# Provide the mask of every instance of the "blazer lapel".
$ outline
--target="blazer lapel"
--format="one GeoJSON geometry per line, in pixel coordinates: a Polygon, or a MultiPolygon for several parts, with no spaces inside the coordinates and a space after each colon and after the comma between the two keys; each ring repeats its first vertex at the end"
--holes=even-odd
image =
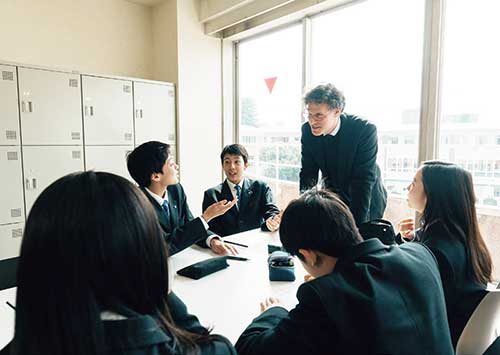
{"type": "MultiPolygon", "coordinates": [[[[221,200],[223,200],[232,201],[234,198],[226,179],[222,184],[221,191],[221,200]]],[[[233,206],[230,210],[225,213],[231,213],[238,214],[239,211],[238,210],[237,206],[233,206]]]]}
{"type": "Polygon", "coordinates": [[[141,188],[146,196],[153,206],[157,214],[158,219],[161,226],[164,230],[170,230],[170,224],[167,220],[164,212],[162,207],[159,205],[157,201],[153,199],[150,195],[145,189],[141,188]]]}
{"type": "Polygon", "coordinates": [[[167,188],[169,207],[170,205],[170,216],[172,229],[179,224],[179,207],[177,202],[173,197],[173,196],[167,188]]]}
{"type": "Polygon", "coordinates": [[[241,194],[241,199],[239,213],[242,214],[244,210],[245,210],[249,203],[251,198],[253,197],[253,192],[250,187],[250,183],[248,179],[249,178],[245,178],[243,184],[243,188],[241,194]]]}

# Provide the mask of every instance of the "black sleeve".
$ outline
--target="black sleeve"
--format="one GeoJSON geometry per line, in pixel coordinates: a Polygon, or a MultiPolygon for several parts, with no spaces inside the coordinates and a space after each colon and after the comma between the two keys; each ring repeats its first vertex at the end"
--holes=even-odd
{"type": "MultiPolygon", "coordinates": [[[[209,331],[201,325],[197,317],[188,313],[186,305],[183,302],[174,292],[170,292],[167,298],[167,304],[173,320],[176,326],[184,330],[197,334],[208,335],[209,331]]],[[[211,354],[218,355],[236,355],[236,351],[230,341],[223,337],[218,335],[211,336],[212,341],[208,343],[200,344],[202,354],[211,355],[211,354]]]]}
{"type": "Polygon", "coordinates": [[[164,230],[164,236],[168,246],[170,255],[175,254],[196,243],[203,243],[206,248],[206,239],[210,234],[205,228],[200,218],[193,219],[193,217],[188,205],[186,195],[181,185],[179,185],[178,195],[179,219],[175,228],[169,233],[164,230]]]}
{"type": "Polygon", "coordinates": [[[175,324],[180,328],[188,331],[193,333],[202,334],[208,334],[208,330],[201,325],[197,317],[188,313],[186,305],[183,302],[174,292],[170,292],[167,297],[167,303],[170,313],[175,324]]]}
{"type": "MultiPolygon", "coordinates": [[[[224,229],[222,224],[221,226],[222,216],[217,217],[208,222],[209,228],[208,235],[216,234],[220,236],[224,236],[224,229]]],[[[216,194],[213,189],[205,190],[202,206],[202,210],[204,211],[211,205],[218,202],[216,194]]],[[[201,246],[206,248],[206,241],[199,241],[205,244],[201,246]]]]}
{"type": "Polygon", "coordinates": [[[352,167],[351,180],[351,201],[350,208],[357,224],[359,225],[369,219],[370,204],[373,186],[376,181],[376,159],[378,150],[377,131],[375,125],[369,123],[364,127],[357,146],[352,167]]]}
{"type": "Polygon", "coordinates": [[[10,349],[11,347],[11,343],[13,342],[9,342],[4,348],[0,350],[0,355],[10,355],[11,353],[10,349]]]}
{"type": "Polygon", "coordinates": [[[253,321],[245,330],[239,338],[235,346],[240,355],[253,354],[257,354],[261,355],[268,354],[304,354],[317,353],[319,344],[315,338],[318,329],[325,326],[326,312],[322,307],[319,297],[307,283],[300,286],[297,296],[299,300],[299,304],[292,310],[288,313],[284,308],[278,307],[274,307],[269,309],[253,320],[253,321]]]}
{"type": "Polygon", "coordinates": [[[261,226],[261,230],[265,231],[269,231],[266,224],[266,220],[271,217],[279,214],[279,209],[274,202],[272,190],[270,188],[266,183],[262,183],[263,185],[263,191],[261,203],[261,214],[263,217],[264,221],[261,226]]]}
{"type": "Polygon", "coordinates": [[[319,166],[315,162],[313,154],[310,143],[308,145],[305,131],[308,127],[307,128],[304,124],[302,128],[301,147],[301,167],[299,177],[299,189],[300,193],[301,193],[313,187],[317,184],[318,178],[319,166]]]}

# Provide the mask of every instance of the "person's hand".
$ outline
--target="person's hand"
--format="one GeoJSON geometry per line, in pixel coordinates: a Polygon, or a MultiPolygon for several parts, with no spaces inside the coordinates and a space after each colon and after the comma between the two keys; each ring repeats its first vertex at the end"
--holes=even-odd
{"type": "Polygon", "coordinates": [[[399,230],[402,237],[407,240],[413,240],[414,238],[414,229],[415,223],[413,218],[407,218],[402,220],[401,220],[398,225],[399,230]]]}
{"type": "Polygon", "coordinates": [[[237,199],[233,199],[232,201],[228,201],[224,199],[218,202],[216,202],[211,205],[203,212],[202,216],[203,218],[207,223],[214,218],[224,214],[225,213],[230,209],[237,203],[237,199]]]}
{"type": "Polygon", "coordinates": [[[261,313],[265,312],[268,309],[275,306],[283,306],[283,305],[279,299],[273,297],[269,297],[262,302],[260,304],[261,309],[261,313]]]}
{"type": "Polygon", "coordinates": [[[237,249],[233,246],[229,244],[224,243],[223,241],[217,238],[213,238],[210,242],[210,247],[212,251],[216,254],[221,255],[234,255],[238,254],[238,253],[237,249]]]}
{"type": "Polygon", "coordinates": [[[306,274],[304,277],[304,282],[308,282],[314,280],[315,278],[315,277],[309,274],[306,274]]]}
{"type": "Polygon", "coordinates": [[[281,220],[281,214],[279,214],[268,218],[266,221],[266,226],[269,230],[269,231],[273,232],[277,230],[278,230],[281,220]]]}

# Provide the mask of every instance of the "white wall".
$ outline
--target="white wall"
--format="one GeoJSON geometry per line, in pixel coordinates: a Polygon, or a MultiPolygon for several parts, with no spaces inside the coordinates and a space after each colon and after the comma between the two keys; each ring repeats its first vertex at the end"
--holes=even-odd
{"type": "Polygon", "coordinates": [[[126,76],[131,76],[149,79],[153,78],[153,67],[152,12],[151,8],[119,0],[1,0],[0,5],[0,60],[52,67],[58,67],[97,73],[126,76]]]}
{"type": "Polygon", "coordinates": [[[222,143],[221,70],[221,40],[204,35],[203,25],[198,22],[198,0],[178,0],[177,4],[178,22],[178,99],[181,181],[188,193],[189,203],[193,213],[200,213],[204,190],[221,182],[221,166],[219,158],[222,143]]]}
{"type": "Polygon", "coordinates": [[[172,82],[178,85],[178,58],[177,4],[177,0],[168,0],[163,3],[154,7],[152,11],[153,57],[153,77],[157,80],[172,82]]]}

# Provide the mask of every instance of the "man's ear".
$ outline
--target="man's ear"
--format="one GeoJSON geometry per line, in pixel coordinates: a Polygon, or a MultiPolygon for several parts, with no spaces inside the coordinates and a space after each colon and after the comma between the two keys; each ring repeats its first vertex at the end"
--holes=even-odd
{"type": "Polygon", "coordinates": [[[161,177],[159,173],[152,173],[150,177],[151,182],[159,182],[161,177]]]}
{"type": "Polygon", "coordinates": [[[312,250],[304,249],[299,249],[298,251],[304,258],[307,265],[311,266],[315,266],[317,261],[318,256],[316,252],[312,250]]]}
{"type": "Polygon", "coordinates": [[[248,162],[244,164],[244,170],[245,170],[249,167],[249,163],[248,162]]]}

